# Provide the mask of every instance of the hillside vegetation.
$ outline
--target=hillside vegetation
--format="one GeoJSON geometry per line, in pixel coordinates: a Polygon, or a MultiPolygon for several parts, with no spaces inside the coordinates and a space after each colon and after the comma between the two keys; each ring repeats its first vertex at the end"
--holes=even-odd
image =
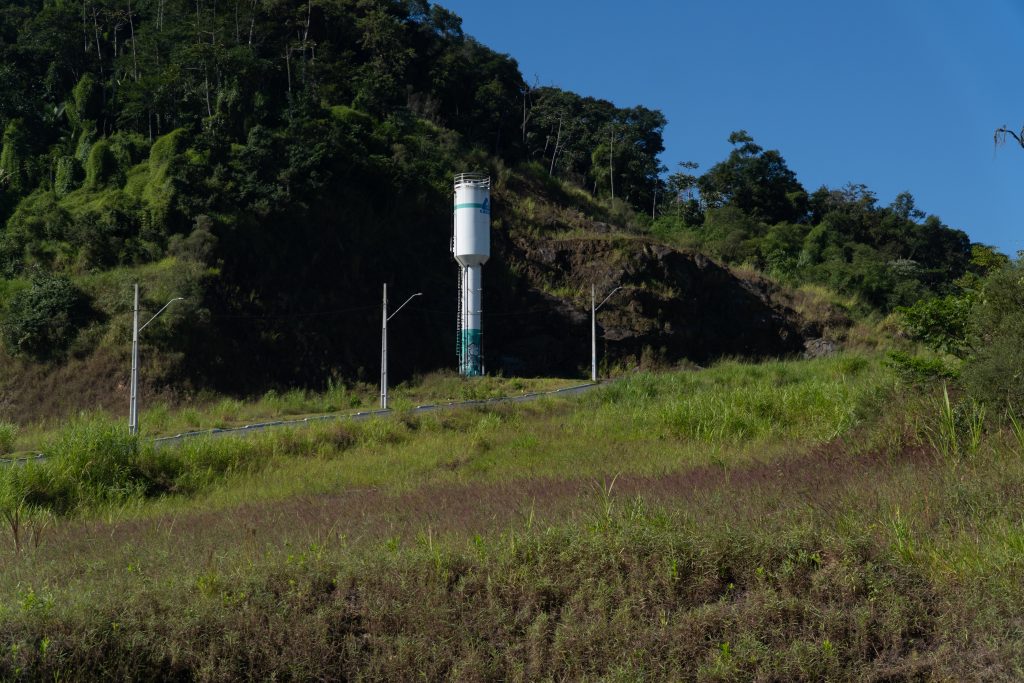
{"type": "MultiPolygon", "coordinates": [[[[495,182],[495,254],[488,268],[488,367],[513,372],[544,356],[530,347],[541,332],[551,336],[544,346],[575,350],[551,366],[524,370],[572,375],[585,363],[585,295],[539,278],[532,260],[549,237],[637,237],[704,252],[721,261],[755,268],[787,286],[824,285],[851,299],[856,315],[886,312],[924,297],[958,293],[963,276],[982,276],[993,262],[994,252],[919,210],[909,192],[883,207],[863,185],[807,191],[778,151],[762,149],[745,131],[733,133],[729,157],[699,176],[689,163],[669,174],[661,162],[665,116],[641,105],[623,106],[524,80],[515,61],[464,35],[459,17],[435,4],[394,0],[331,0],[236,3],[172,0],[58,2],[23,0],[0,8],[0,315],[6,352],[0,372],[7,400],[0,410],[22,419],[95,405],[124,406],[132,282],[142,283],[144,310],[154,312],[171,296],[187,297],[152,326],[142,340],[145,390],[183,401],[205,389],[242,394],[368,379],[376,365],[379,286],[386,281],[394,293],[423,291],[425,296],[393,323],[396,336],[418,340],[392,360],[396,379],[452,365],[455,276],[449,252],[451,175],[469,169],[489,171],[495,182]],[[527,324],[538,307],[546,310],[544,324],[527,324]],[[81,397],[77,404],[53,400],[56,394],[81,397]]],[[[714,339],[682,342],[667,331],[685,324],[661,302],[639,302],[604,350],[614,364],[643,356],[711,358],[740,352],[753,358],[780,353],[777,343],[722,349],[714,339]]],[[[596,250],[591,282],[612,288],[617,256],[631,257],[628,241],[611,251],[596,250]]],[[[683,295],[644,273],[637,282],[668,302],[683,295]]],[[[755,317],[788,317],[779,307],[755,317]]],[[[622,311],[636,296],[608,304],[622,311]]]]}

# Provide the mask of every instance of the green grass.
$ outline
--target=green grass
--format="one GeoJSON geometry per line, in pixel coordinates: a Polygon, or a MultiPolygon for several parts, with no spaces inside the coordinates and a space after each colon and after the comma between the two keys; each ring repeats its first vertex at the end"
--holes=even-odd
{"type": "Polygon", "coordinates": [[[729,362],[695,373],[637,374],[578,398],[324,424],[236,439],[195,439],[179,449],[154,449],[99,420],[79,422],[54,437],[55,462],[3,471],[2,491],[30,482],[67,495],[63,508],[38,495],[21,511],[22,549],[0,548],[0,678],[282,678],[476,680],[1013,680],[1023,675],[1024,539],[1018,492],[1024,489],[1024,449],[1014,432],[988,417],[977,424],[971,406],[956,395],[902,386],[876,356],[842,355],[824,360],[753,365],[729,362]]]}
{"type": "MultiPolygon", "coordinates": [[[[170,492],[202,493],[222,506],[244,501],[326,493],[350,486],[406,490],[430,484],[611,477],[622,473],[652,475],[698,467],[737,467],[754,460],[767,461],[832,440],[879,411],[881,402],[892,389],[892,379],[877,360],[859,356],[846,356],[812,362],[723,363],[706,372],[633,375],[571,402],[549,397],[525,405],[497,404],[477,409],[415,415],[398,412],[398,419],[329,423],[270,431],[243,438],[198,438],[174,449],[158,449],[146,439],[130,439],[121,425],[88,415],[43,440],[42,450],[53,457],[47,462],[7,472],[8,487],[63,512],[109,501],[149,498],[170,492]]],[[[247,413],[278,417],[327,408],[359,395],[340,389],[318,395],[301,392],[268,395],[254,405],[223,399],[205,412],[144,413],[154,431],[173,425],[224,426],[245,421],[247,413]]],[[[481,397],[552,385],[491,378],[479,383],[442,375],[419,384],[420,395],[451,395],[463,387],[472,388],[455,398],[481,397]]]]}
{"type": "MultiPolygon", "coordinates": [[[[190,431],[237,427],[254,423],[332,413],[344,414],[379,408],[379,386],[363,383],[329,383],[328,389],[320,392],[298,389],[283,392],[271,391],[256,399],[244,399],[202,394],[186,403],[173,404],[161,399],[147,407],[144,396],[140,410],[140,432],[145,437],[168,436],[190,431]]],[[[481,400],[553,390],[578,384],[582,381],[556,378],[508,378],[493,376],[469,379],[444,371],[415,378],[391,388],[389,392],[389,404],[392,409],[403,410],[417,405],[472,400],[481,400]]],[[[14,445],[21,450],[39,450],[60,428],[48,422],[17,427],[14,445]]],[[[99,412],[85,414],[115,422],[126,419],[99,412]]]]}

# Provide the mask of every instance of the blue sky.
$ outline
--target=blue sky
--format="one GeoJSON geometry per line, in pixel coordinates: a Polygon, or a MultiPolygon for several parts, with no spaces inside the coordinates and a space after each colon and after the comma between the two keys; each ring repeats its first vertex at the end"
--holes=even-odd
{"type": "Polygon", "coordinates": [[[995,128],[1005,124],[1018,131],[1024,121],[1024,89],[1018,71],[1024,67],[1024,3],[1007,0],[982,0],[972,3],[949,0],[866,0],[838,3],[823,0],[559,1],[440,0],[464,19],[463,30],[495,50],[514,56],[527,80],[613,101],[620,106],[642,105],[660,110],[668,117],[662,161],[673,171],[678,161],[695,160],[703,170],[728,156],[728,133],[745,128],[762,147],[779,150],[807,189],[865,183],[886,205],[901,191],[910,190],[921,209],[1011,255],[1024,248],[1024,150],[1011,141],[996,150],[991,137],[995,128]]]}

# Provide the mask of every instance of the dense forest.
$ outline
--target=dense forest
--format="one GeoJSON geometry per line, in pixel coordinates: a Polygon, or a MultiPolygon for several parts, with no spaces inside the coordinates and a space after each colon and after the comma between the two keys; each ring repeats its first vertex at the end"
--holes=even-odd
{"type": "Polygon", "coordinates": [[[732,134],[730,156],[700,175],[688,161],[671,174],[661,161],[665,116],[644,106],[624,107],[557,88],[528,84],[512,57],[495,52],[463,33],[459,16],[425,0],[12,0],[0,8],[0,270],[4,344],[10,356],[52,362],[122,342],[130,281],[142,280],[153,310],[170,294],[189,298],[147,339],[181,361],[177,370],[216,386],[247,390],[287,381],[322,382],[330,376],[357,377],[374,356],[380,282],[387,280],[397,292],[425,291],[424,305],[395,324],[419,331],[421,342],[398,372],[437,367],[450,357],[455,276],[448,252],[451,174],[473,168],[539,174],[579,188],[622,219],[619,229],[643,232],[730,263],[751,265],[786,283],[817,282],[857,298],[868,309],[885,312],[928,296],[955,293],[967,276],[986,273],[1001,257],[917,208],[909,192],[883,207],[863,184],[806,191],[778,151],[764,150],[744,130],[732,134]]]}

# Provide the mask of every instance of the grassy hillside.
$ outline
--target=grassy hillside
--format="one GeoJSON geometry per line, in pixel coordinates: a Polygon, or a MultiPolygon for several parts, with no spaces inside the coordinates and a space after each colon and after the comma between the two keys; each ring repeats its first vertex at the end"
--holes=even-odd
{"type": "Polygon", "coordinates": [[[802,680],[1013,679],[1021,674],[1020,518],[1015,501],[1024,480],[1024,441],[986,421],[973,403],[901,385],[877,357],[849,354],[823,360],[755,365],[727,362],[698,373],[637,374],[581,398],[430,414],[266,434],[249,439],[191,442],[182,449],[157,451],[100,422],[79,423],[52,437],[53,462],[3,471],[3,491],[23,500],[21,551],[15,554],[8,534],[0,577],[3,675],[7,677],[236,679],[240,677],[494,680],[694,678],[700,680],[802,680]]]}

